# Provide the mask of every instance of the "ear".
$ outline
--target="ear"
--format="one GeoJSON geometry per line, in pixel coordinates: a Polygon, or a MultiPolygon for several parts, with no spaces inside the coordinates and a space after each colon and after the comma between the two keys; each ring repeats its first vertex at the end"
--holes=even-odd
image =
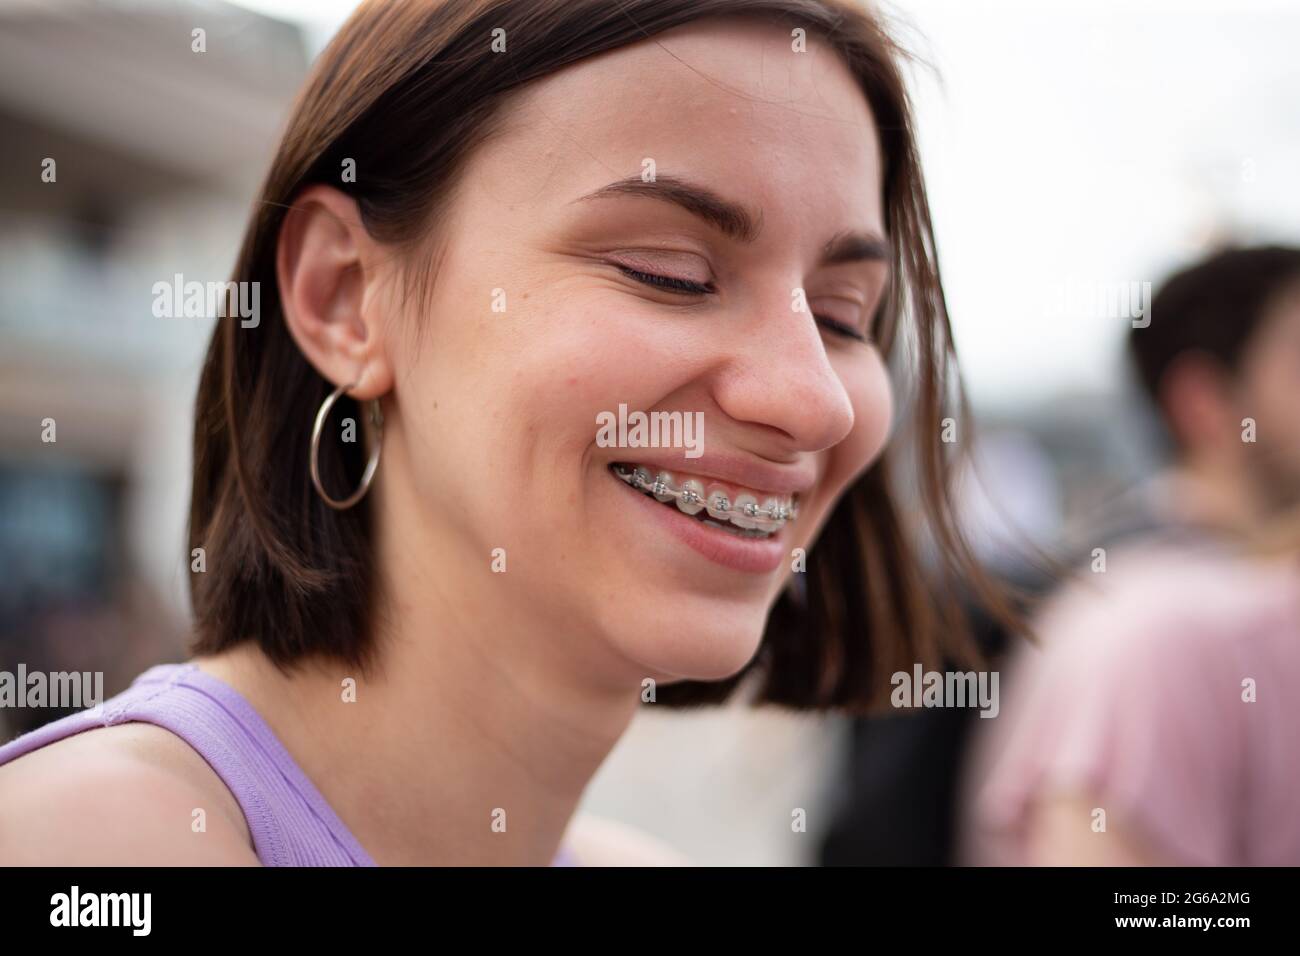
{"type": "Polygon", "coordinates": [[[1234,422],[1234,411],[1228,378],[1216,360],[1208,354],[1192,351],[1179,356],[1171,362],[1161,381],[1160,400],[1167,420],[1184,448],[1199,452],[1215,452],[1228,444],[1239,443],[1238,435],[1240,426],[1234,422]]]}
{"type": "Polygon", "coordinates": [[[314,185],[300,193],[285,218],[278,237],[276,268],[285,321],[296,344],[313,366],[334,385],[357,385],[348,392],[360,401],[378,397],[392,389],[393,375],[385,347],[382,285],[389,279],[384,249],[371,238],[364,227],[355,201],[332,187],[314,185]]]}

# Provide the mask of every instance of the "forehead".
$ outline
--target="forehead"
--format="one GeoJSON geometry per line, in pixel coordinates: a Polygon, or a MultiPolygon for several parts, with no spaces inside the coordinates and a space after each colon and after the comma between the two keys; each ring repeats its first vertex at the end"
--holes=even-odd
{"type": "Polygon", "coordinates": [[[660,170],[684,176],[762,209],[764,222],[780,232],[850,228],[883,233],[880,147],[871,110],[851,71],[834,50],[810,35],[805,53],[793,52],[790,32],[781,26],[742,20],[705,20],[578,62],[521,90],[503,128],[483,157],[482,176],[496,190],[512,193],[511,201],[565,203],[621,177],[641,174],[647,158],[660,170]]]}

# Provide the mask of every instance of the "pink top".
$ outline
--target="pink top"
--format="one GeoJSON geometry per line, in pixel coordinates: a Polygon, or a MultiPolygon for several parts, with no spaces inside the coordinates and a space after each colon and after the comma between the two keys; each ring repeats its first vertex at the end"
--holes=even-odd
{"type": "Polygon", "coordinates": [[[1021,651],[1003,675],[1001,715],[977,725],[962,801],[965,863],[1012,865],[1027,863],[1023,824],[1032,800],[1056,794],[1082,795],[1107,811],[1108,820],[1124,819],[1158,861],[1174,865],[1294,865],[1300,863],[1300,564],[1294,559],[1247,559],[1227,552],[1150,544],[1111,552],[1105,573],[1086,573],[1049,604],[1037,624],[1042,646],[1021,651]]]}
{"type": "MultiPolygon", "coordinates": [[[[0,765],[73,734],[99,727],[134,721],[156,724],[179,736],[203,757],[233,793],[245,816],[259,861],[268,866],[372,866],[376,865],[250,703],[232,687],[189,664],[163,664],[146,670],[122,693],[93,708],[59,719],[0,746],[0,765]]],[[[562,846],[552,866],[576,866],[577,862],[566,848],[562,846]]]]}

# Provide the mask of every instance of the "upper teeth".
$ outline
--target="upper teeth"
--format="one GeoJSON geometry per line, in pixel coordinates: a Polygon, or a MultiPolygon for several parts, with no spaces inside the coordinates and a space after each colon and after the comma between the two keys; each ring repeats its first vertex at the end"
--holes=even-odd
{"type": "Polygon", "coordinates": [[[732,500],[727,490],[716,485],[706,491],[702,483],[696,479],[679,480],[669,472],[661,471],[654,475],[644,466],[629,467],[618,463],[612,469],[615,475],[632,486],[647,492],[663,502],[675,501],[677,508],[687,514],[693,515],[704,509],[716,520],[729,521],[740,528],[773,531],[797,516],[797,509],[793,498],[768,497],[761,506],[754,494],[740,493],[732,500]]]}

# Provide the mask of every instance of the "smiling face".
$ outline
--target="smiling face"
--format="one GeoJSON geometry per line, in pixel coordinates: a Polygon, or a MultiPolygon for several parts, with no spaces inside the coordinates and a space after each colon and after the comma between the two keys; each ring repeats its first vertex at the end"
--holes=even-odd
{"type": "Polygon", "coordinates": [[[419,511],[393,532],[418,537],[408,547],[438,554],[449,575],[461,567],[466,591],[528,608],[531,620],[603,642],[639,676],[721,679],[742,667],[757,649],[768,613],[791,571],[793,549],[808,549],[839,496],[882,450],[891,418],[891,392],[882,357],[870,341],[870,323],[888,281],[878,139],[868,104],[845,64],[817,42],[797,54],[782,28],[732,20],[701,22],[580,62],[529,86],[509,105],[504,129],[473,154],[439,229],[448,246],[424,310],[400,317],[414,331],[391,353],[395,386],[384,437],[383,496],[419,511]],[[606,447],[601,426],[621,413],[635,424],[634,412],[676,412],[703,425],[700,448],[606,447]],[[640,465],[652,479],[667,472],[658,498],[619,479],[640,465]],[[507,574],[487,573],[494,548],[506,549],[507,574]],[[655,182],[642,181],[651,160],[655,182]],[[798,517],[779,520],[790,504],[798,517]]]}

